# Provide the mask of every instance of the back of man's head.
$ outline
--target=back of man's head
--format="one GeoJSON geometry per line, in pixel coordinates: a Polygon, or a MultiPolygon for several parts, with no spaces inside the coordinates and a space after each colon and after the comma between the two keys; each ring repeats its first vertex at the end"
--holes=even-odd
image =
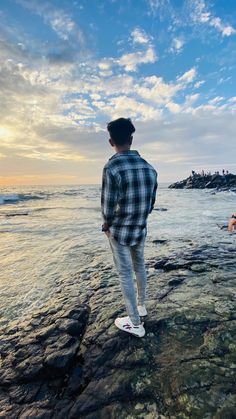
{"type": "Polygon", "coordinates": [[[132,123],[130,118],[119,118],[115,120],[108,123],[107,128],[111,138],[116,145],[118,146],[122,146],[129,143],[132,135],[135,131],[135,127],[132,123]]]}

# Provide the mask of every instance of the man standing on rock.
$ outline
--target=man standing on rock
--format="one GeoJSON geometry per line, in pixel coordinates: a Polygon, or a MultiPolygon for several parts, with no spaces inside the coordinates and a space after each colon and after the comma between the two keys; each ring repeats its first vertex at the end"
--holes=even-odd
{"type": "Polygon", "coordinates": [[[145,302],[146,286],[147,282],[144,258],[144,248],[147,231],[146,226],[148,216],[151,212],[155,202],[157,186],[157,174],[154,168],[142,158],[136,150],[130,150],[135,129],[130,119],[120,118],[110,122],[107,126],[110,137],[109,142],[116,152],[109,160],[104,167],[103,172],[102,193],[101,198],[102,214],[104,223],[102,229],[109,239],[115,265],[118,272],[123,296],[128,316],[115,319],[115,325],[120,329],[141,338],[145,335],[145,330],[139,316],[147,316],[145,302]],[[133,269],[136,275],[138,295],[136,299],[133,277],[133,269]]]}

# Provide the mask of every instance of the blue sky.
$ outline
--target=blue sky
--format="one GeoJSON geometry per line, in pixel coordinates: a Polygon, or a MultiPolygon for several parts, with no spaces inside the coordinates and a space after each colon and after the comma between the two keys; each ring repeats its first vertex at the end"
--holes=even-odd
{"type": "Polygon", "coordinates": [[[106,122],[121,116],[131,117],[136,128],[133,147],[155,166],[159,173],[159,181],[170,181],[188,176],[190,170],[220,170],[224,168],[236,172],[235,114],[236,94],[236,9],[234,0],[111,0],[46,1],[24,0],[1,0],[0,7],[0,184],[100,183],[102,166],[113,152],[108,143],[106,122]]]}

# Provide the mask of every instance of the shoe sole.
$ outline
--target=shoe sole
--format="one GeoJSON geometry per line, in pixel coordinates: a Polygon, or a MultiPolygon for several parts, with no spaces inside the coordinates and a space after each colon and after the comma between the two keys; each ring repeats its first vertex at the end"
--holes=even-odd
{"type": "Polygon", "coordinates": [[[119,330],[124,331],[124,332],[132,335],[136,337],[141,338],[145,336],[145,334],[141,336],[132,332],[126,330],[121,327],[115,323],[115,325],[119,330]]]}

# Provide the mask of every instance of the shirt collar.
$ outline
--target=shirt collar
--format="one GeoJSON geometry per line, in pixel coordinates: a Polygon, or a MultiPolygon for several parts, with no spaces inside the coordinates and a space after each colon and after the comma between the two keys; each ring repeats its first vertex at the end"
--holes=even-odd
{"type": "Polygon", "coordinates": [[[135,150],[127,150],[119,152],[118,152],[111,157],[110,160],[117,157],[124,155],[133,156],[139,156],[139,152],[135,150]]]}

